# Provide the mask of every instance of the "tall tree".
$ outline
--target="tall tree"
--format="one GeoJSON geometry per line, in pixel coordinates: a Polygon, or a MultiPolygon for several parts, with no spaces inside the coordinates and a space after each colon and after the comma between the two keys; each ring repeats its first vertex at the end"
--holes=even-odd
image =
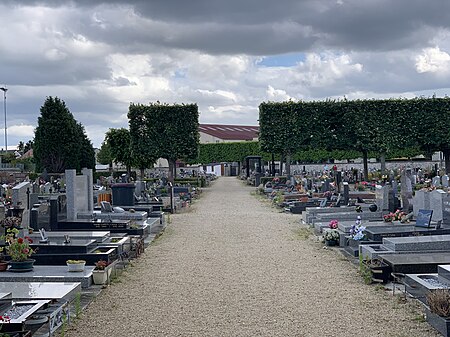
{"type": "Polygon", "coordinates": [[[197,157],[199,141],[198,122],[199,115],[197,104],[178,104],[170,105],[157,103],[151,103],[147,106],[131,104],[128,116],[130,120],[130,128],[134,144],[141,143],[134,151],[139,151],[143,157],[158,156],[167,159],[169,163],[169,178],[172,182],[176,174],[176,159],[187,160],[197,157]],[[138,137],[144,137],[140,141],[138,137]],[[149,149],[144,149],[147,145],[149,149]]]}
{"type": "Polygon", "coordinates": [[[64,172],[65,169],[79,169],[82,139],[80,137],[80,130],[78,125],[72,114],[66,106],[65,102],[57,97],[49,96],[46,100],[40,110],[41,115],[38,119],[38,125],[35,131],[34,147],[33,147],[37,170],[41,171],[45,168],[48,172],[59,173],[64,172]]]}
{"type": "Polygon", "coordinates": [[[79,160],[77,169],[87,168],[91,169],[95,169],[95,152],[92,144],[85,132],[84,126],[80,123],[78,123],[77,126],[80,142],[80,147],[79,160]]]}
{"type": "Polygon", "coordinates": [[[131,168],[134,162],[133,161],[130,144],[131,144],[130,131],[124,128],[116,129],[111,128],[106,134],[105,140],[109,147],[111,158],[116,164],[121,163],[126,166],[127,172],[129,177],[131,174],[131,168]]]}
{"type": "Polygon", "coordinates": [[[102,142],[102,144],[97,155],[97,160],[100,164],[104,165],[108,165],[109,167],[110,172],[112,172],[112,167],[113,159],[111,154],[111,150],[109,144],[106,139],[102,142]]]}

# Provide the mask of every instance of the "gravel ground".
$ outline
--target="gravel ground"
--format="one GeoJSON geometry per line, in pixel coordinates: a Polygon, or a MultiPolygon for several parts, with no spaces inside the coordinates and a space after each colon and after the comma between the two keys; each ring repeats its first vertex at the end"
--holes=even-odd
{"type": "Polygon", "coordinates": [[[364,284],[355,267],[333,249],[326,249],[312,237],[306,238],[307,230],[299,226],[299,215],[282,214],[250,193],[254,190],[234,178],[222,177],[210,188],[205,190],[200,200],[193,205],[189,212],[171,216],[172,223],[167,228],[165,234],[152,244],[127,272],[103,292],[71,326],[66,336],[268,336],[399,336],[440,336],[423,319],[417,305],[410,301],[405,304],[377,287],[364,284]]]}

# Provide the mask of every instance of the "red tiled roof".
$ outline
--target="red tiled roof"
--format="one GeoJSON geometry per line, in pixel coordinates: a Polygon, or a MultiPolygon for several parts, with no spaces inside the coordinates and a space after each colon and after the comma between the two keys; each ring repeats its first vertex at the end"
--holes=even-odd
{"type": "Polygon", "coordinates": [[[224,140],[252,140],[258,137],[259,130],[259,126],[230,125],[208,124],[199,124],[199,131],[224,140]]]}

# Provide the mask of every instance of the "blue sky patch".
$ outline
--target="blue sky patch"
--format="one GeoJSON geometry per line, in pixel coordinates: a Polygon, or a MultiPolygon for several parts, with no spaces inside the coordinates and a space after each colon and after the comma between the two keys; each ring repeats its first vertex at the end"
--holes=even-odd
{"type": "Polygon", "coordinates": [[[304,61],[306,59],[306,55],[303,53],[291,53],[287,54],[277,55],[272,56],[268,56],[263,58],[262,61],[258,62],[258,65],[269,67],[290,67],[295,65],[300,62],[304,61]]]}

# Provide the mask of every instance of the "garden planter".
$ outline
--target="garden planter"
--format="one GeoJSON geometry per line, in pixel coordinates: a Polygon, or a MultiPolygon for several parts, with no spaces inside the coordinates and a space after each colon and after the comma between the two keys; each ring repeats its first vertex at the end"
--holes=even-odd
{"type": "Polygon", "coordinates": [[[433,313],[427,308],[425,309],[426,313],[426,318],[427,322],[431,325],[437,330],[444,336],[446,337],[450,337],[450,320],[444,318],[439,316],[438,315],[433,313]]]}
{"type": "Polygon", "coordinates": [[[363,260],[363,264],[368,268],[371,270],[372,276],[372,281],[375,282],[382,283],[386,283],[390,280],[391,267],[382,261],[378,260],[363,260]]]}
{"type": "Polygon", "coordinates": [[[98,285],[102,285],[107,283],[108,279],[108,272],[105,270],[94,270],[93,273],[93,280],[94,284],[98,285]]]}
{"type": "Polygon", "coordinates": [[[9,261],[8,263],[10,267],[9,267],[8,271],[15,272],[25,272],[30,271],[33,269],[33,265],[35,261],[34,259],[27,259],[29,260],[21,261],[9,261]]]}
{"type": "Polygon", "coordinates": [[[68,268],[68,271],[71,272],[83,272],[85,267],[86,261],[82,261],[84,262],[76,263],[66,263],[68,268]]]}
{"type": "Polygon", "coordinates": [[[2,261],[0,261],[0,272],[5,271],[6,271],[8,266],[8,262],[2,261]]]}
{"type": "Polygon", "coordinates": [[[336,240],[325,240],[325,245],[328,246],[336,246],[338,245],[338,241],[336,240]]]}

